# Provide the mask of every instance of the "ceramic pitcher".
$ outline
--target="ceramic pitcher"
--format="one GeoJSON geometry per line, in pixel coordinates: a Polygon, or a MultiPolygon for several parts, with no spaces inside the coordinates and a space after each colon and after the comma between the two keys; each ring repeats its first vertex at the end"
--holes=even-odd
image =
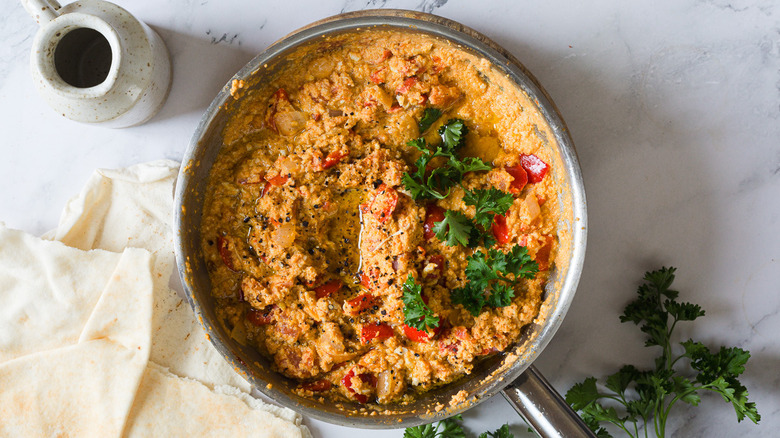
{"type": "Polygon", "coordinates": [[[32,78],[45,101],[59,113],[72,120],[115,128],[128,127],[146,122],[161,108],[167,96],[171,78],[171,67],[167,49],[157,33],[119,6],[102,0],[80,0],[61,7],[55,0],[22,0],[23,5],[40,26],[33,43],[31,58],[32,78]]]}

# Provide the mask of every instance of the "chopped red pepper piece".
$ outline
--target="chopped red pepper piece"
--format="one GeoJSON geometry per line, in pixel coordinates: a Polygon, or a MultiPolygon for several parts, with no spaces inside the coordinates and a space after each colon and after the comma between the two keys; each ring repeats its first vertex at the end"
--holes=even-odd
{"type": "Polygon", "coordinates": [[[378,219],[380,223],[384,223],[390,218],[398,203],[398,194],[396,190],[386,184],[382,183],[378,188],[370,207],[371,213],[378,219]]]}
{"type": "Polygon", "coordinates": [[[279,175],[270,178],[266,177],[266,181],[267,181],[263,187],[260,197],[262,197],[273,187],[277,186],[281,186],[285,184],[290,177],[287,175],[279,175]]]}
{"type": "Polygon", "coordinates": [[[520,159],[521,166],[528,173],[528,181],[531,183],[537,183],[543,180],[549,169],[549,165],[535,155],[531,154],[521,154],[520,159]]]}
{"type": "Polygon", "coordinates": [[[380,341],[386,339],[393,337],[394,333],[393,329],[389,325],[382,323],[376,323],[374,324],[364,325],[361,330],[361,341],[363,344],[367,344],[373,340],[376,339],[380,341]]]}
{"type": "Polygon", "coordinates": [[[338,164],[343,158],[348,156],[348,154],[341,151],[333,151],[328,154],[324,161],[322,165],[323,170],[330,168],[338,164]]]}
{"type": "Polygon", "coordinates": [[[366,274],[367,273],[361,271],[359,275],[360,275],[360,284],[366,288],[370,289],[371,281],[370,276],[366,274]]]}
{"type": "Polygon", "coordinates": [[[360,272],[360,284],[368,289],[373,289],[379,276],[380,275],[380,271],[378,267],[374,267],[360,272]]]}
{"type": "Polygon", "coordinates": [[[272,185],[275,186],[281,186],[285,184],[288,180],[289,179],[288,175],[277,175],[277,176],[265,179],[272,185]]]}
{"type": "Polygon", "coordinates": [[[433,229],[436,223],[443,221],[445,217],[444,213],[446,213],[444,209],[434,204],[430,204],[426,210],[426,215],[425,220],[423,225],[424,235],[425,240],[429,240],[435,236],[435,233],[433,229]]]}
{"type": "Polygon", "coordinates": [[[260,196],[261,198],[269,191],[272,186],[273,185],[269,182],[266,182],[263,186],[260,196]]]}
{"type": "Polygon", "coordinates": [[[413,86],[419,81],[416,77],[412,76],[405,79],[404,81],[395,91],[396,94],[404,94],[408,93],[413,86]]]}
{"type": "Polygon", "coordinates": [[[514,178],[510,185],[509,191],[513,193],[520,193],[525,186],[528,182],[528,174],[521,165],[515,165],[517,166],[506,167],[505,170],[508,173],[514,178]]]}
{"type": "Polygon", "coordinates": [[[428,332],[411,327],[407,325],[404,325],[404,334],[410,339],[415,342],[419,342],[424,343],[428,342],[433,336],[436,336],[441,329],[438,327],[434,328],[432,334],[429,334],[428,332]]]}
{"type": "Polygon", "coordinates": [[[225,237],[219,236],[217,240],[218,250],[221,258],[225,266],[232,271],[235,271],[235,267],[233,263],[232,256],[230,249],[230,240],[225,237]]]}
{"type": "Polygon", "coordinates": [[[506,216],[502,215],[495,215],[491,230],[498,243],[503,245],[510,242],[512,237],[511,232],[508,227],[506,223],[506,216]]]}
{"type": "Polygon", "coordinates": [[[315,288],[314,289],[317,299],[327,297],[340,290],[342,286],[341,281],[334,279],[323,284],[315,288]]]}
{"type": "Polygon", "coordinates": [[[553,236],[549,235],[543,235],[544,242],[542,245],[537,251],[535,258],[538,265],[539,271],[547,271],[550,267],[550,258],[552,246],[554,240],[553,236]]]}
{"type": "Polygon", "coordinates": [[[374,306],[380,304],[380,299],[377,297],[367,293],[366,294],[362,294],[352,299],[347,301],[347,303],[351,309],[350,313],[354,316],[365,310],[374,306]]]}
{"type": "Polygon", "coordinates": [[[357,376],[361,379],[361,381],[375,387],[377,383],[377,377],[372,374],[366,373],[362,373],[357,376]]]}
{"type": "Polygon", "coordinates": [[[382,67],[371,73],[369,79],[370,77],[371,83],[372,82],[376,84],[380,84],[384,82],[384,76],[382,73],[384,69],[386,68],[382,67]]]}
{"type": "MultiPolygon", "coordinates": [[[[366,395],[357,393],[352,387],[352,379],[355,375],[354,368],[348,371],[341,381],[342,385],[351,393],[355,396],[356,400],[361,403],[365,403],[368,401],[368,397],[366,395]]],[[[376,378],[370,374],[363,373],[358,376],[362,381],[376,387],[376,378]]]]}
{"type": "Polygon", "coordinates": [[[388,49],[384,49],[380,56],[373,60],[368,61],[372,63],[377,64],[388,59],[392,56],[392,52],[388,49]]]}
{"type": "Polygon", "coordinates": [[[349,391],[353,393],[355,392],[353,388],[352,387],[352,383],[351,379],[355,376],[354,369],[350,369],[345,375],[342,379],[341,381],[342,385],[343,386],[349,391]]]}
{"type": "Polygon", "coordinates": [[[325,379],[321,379],[313,382],[304,383],[302,386],[302,389],[311,391],[316,392],[322,392],[331,389],[332,384],[329,380],[325,379]]]}

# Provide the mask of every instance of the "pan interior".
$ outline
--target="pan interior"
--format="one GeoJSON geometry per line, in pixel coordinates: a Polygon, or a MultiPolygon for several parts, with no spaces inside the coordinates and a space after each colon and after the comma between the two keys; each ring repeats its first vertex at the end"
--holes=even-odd
{"type": "Polygon", "coordinates": [[[370,28],[419,33],[447,40],[475,56],[488,59],[507,82],[507,86],[518,89],[529,105],[536,108],[541,116],[537,128],[554,151],[553,176],[560,188],[559,200],[563,214],[558,226],[561,244],[538,321],[526,328],[521,338],[506,354],[492,357],[478,363],[470,376],[419,395],[413,403],[406,405],[375,406],[344,403],[339,405],[302,398],[291,392],[297,383],[271,370],[269,361],[250,346],[244,346],[235,341],[217,320],[211,294],[211,285],[200,248],[201,211],[211,166],[216,159],[222,145],[222,133],[233,108],[239,103],[230,94],[231,80],[214,100],[204,115],[194,135],[180,173],[176,194],[176,253],[178,266],[188,299],[206,329],[211,341],[224,357],[261,392],[283,405],[317,419],[352,427],[375,428],[396,428],[417,425],[460,412],[491,396],[513,380],[536,358],[557,329],[573,296],[580,273],[585,242],[585,220],[584,193],[574,150],[564,124],[544,92],[515,59],[486,38],[456,23],[425,14],[386,11],[349,14],[304,29],[275,44],[244,67],[233,79],[246,81],[246,91],[262,86],[264,82],[305,53],[327,43],[327,38],[353,32],[363,32],[370,28]],[[462,390],[468,392],[465,401],[449,407],[451,398],[462,390]]]}

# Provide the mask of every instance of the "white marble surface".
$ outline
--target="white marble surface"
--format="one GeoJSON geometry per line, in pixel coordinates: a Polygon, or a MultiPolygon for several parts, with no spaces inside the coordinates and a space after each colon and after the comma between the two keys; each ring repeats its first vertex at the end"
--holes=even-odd
{"type": "MultiPolygon", "coordinates": [[[[588,193],[590,229],[585,269],[577,295],[562,328],[535,364],[562,392],[587,375],[604,376],[625,363],[650,366],[655,351],[642,347],[643,337],[635,327],[617,321],[644,271],[669,264],[679,267],[677,286],[685,299],[700,303],[707,311],[707,317],[679,328],[680,336],[696,338],[712,346],[737,345],[753,353],[743,380],[763,417],[760,425],[737,423],[732,408],[710,393],[697,408],[680,407],[669,424],[669,435],[691,437],[778,436],[780,425],[780,141],[780,5],[774,0],[734,3],[724,1],[570,1],[346,0],[339,1],[121,0],[116,2],[158,30],[173,56],[174,78],[169,100],[159,115],[146,125],[121,131],[77,124],[52,112],[35,92],[29,73],[29,51],[36,26],[16,0],[0,0],[0,222],[37,234],[53,228],[67,199],[77,193],[95,168],[123,166],[160,158],[180,160],[202,111],[231,75],[273,41],[309,22],[344,11],[376,7],[419,9],[452,18],[481,31],[509,49],[536,75],[555,100],[568,123],[578,149],[588,193]]],[[[521,421],[501,398],[494,398],[466,414],[466,426],[475,433],[508,422],[523,437],[521,421]]],[[[308,421],[318,436],[359,437],[368,433],[308,421]]],[[[374,437],[401,437],[401,430],[369,432],[374,437]]]]}

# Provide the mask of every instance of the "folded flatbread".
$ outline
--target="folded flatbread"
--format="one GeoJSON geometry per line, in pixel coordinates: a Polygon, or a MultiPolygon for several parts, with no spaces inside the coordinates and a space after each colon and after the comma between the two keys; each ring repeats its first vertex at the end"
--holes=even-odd
{"type": "Polygon", "coordinates": [[[0,225],[0,419],[0,436],[48,437],[247,436],[270,437],[311,437],[295,411],[271,405],[248,395],[249,384],[226,363],[209,342],[186,302],[169,286],[174,265],[170,224],[173,190],[178,163],[161,161],[114,171],[97,171],[79,196],[70,201],[57,228],[40,239],[0,225]]]}

